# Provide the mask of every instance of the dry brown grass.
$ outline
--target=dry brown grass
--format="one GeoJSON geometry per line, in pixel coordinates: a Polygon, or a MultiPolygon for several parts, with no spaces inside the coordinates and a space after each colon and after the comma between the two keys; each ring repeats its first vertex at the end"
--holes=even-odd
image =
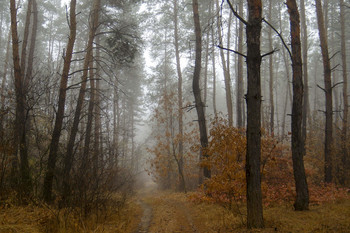
{"type": "Polygon", "coordinates": [[[7,205],[0,207],[0,233],[20,232],[21,233],[37,233],[41,232],[56,233],[87,233],[91,232],[98,233],[116,233],[133,232],[137,228],[138,220],[142,214],[142,209],[131,199],[120,205],[112,205],[108,208],[106,208],[97,216],[94,212],[87,217],[82,217],[81,212],[77,209],[56,209],[46,206],[39,207],[30,205],[25,207],[19,207],[7,205]]]}
{"type": "MultiPolygon", "coordinates": [[[[295,212],[290,204],[268,207],[264,208],[265,229],[247,230],[245,226],[245,205],[233,206],[230,210],[219,205],[205,202],[197,203],[191,201],[188,194],[165,192],[147,193],[143,193],[138,196],[152,208],[152,218],[149,229],[149,233],[160,232],[168,233],[173,232],[200,232],[204,233],[219,232],[321,232],[350,232],[350,200],[339,200],[311,206],[309,211],[301,212],[295,212]]],[[[5,206],[0,207],[0,233],[20,232],[26,233],[49,232],[65,233],[70,232],[75,233],[86,232],[107,233],[111,232],[120,233],[135,232],[138,228],[143,212],[139,199],[133,198],[126,201],[124,205],[118,209],[114,207],[108,208],[103,218],[96,219],[96,214],[83,219],[76,210],[54,210],[47,207],[38,207],[30,205],[25,207],[5,206]]]]}
{"type": "Polygon", "coordinates": [[[338,201],[311,206],[309,211],[294,211],[291,205],[286,205],[264,208],[265,229],[251,230],[247,230],[245,226],[246,210],[244,206],[240,206],[240,211],[237,207],[230,210],[215,204],[196,204],[195,212],[196,214],[195,218],[197,223],[204,224],[208,233],[211,232],[304,232],[350,232],[350,200],[338,200],[338,201]]]}

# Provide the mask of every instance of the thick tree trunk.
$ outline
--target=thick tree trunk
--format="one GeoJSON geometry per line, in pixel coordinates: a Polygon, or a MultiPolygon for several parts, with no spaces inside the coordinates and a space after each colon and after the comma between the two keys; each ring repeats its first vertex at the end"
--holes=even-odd
{"type": "MultiPolygon", "coordinates": [[[[237,72],[237,84],[236,82],[237,88],[237,98],[236,102],[237,102],[236,106],[237,118],[237,128],[241,128],[245,126],[245,121],[244,123],[243,118],[242,108],[243,102],[243,58],[242,56],[238,56],[238,62],[237,67],[238,65],[237,72]]],[[[243,53],[243,32],[244,26],[242,22],[239,23],[238,42],[238,50],[242,55],[243,53]]],[[[239,13],[242,17],[243,15],[243,0],[239,0],[239,13]]]]}
{"type": "Polygon", "coordinates": [[[93,4],[92,13],[92,21],[90,27],[89,36],[86,51],[87,51],[84,60],[83,70],[82,81],[78,97],[73,124],[71,130],[70,136],[68,142],[66,155],[64,163],[64,167],[63,174],[64,172],[63,183],[63,190],[62,194],[64,199],[68,197],[70,192],[70,184],[69,186],[70,172],[73,164],[74,156],[74,146],[76,137],[78,130],[80,119],[81,112],[83,105],[86,89],[87,80],[89,67],[90,67],[90,62],[92,62],[93,52],[93,41],[97,30],[99,17],[100,6],[101,0],[94,0],[93,4]]]}
{"type": "MultiPolygon", "coordinates": [[[[233,126],[233,107],[232,102],[231,83],[229,69],[228,69],[223,49],[220,49],[220,53],[221,61],[223,68],[225,86],[226,100],[227,109],[228,113],[228,118],[229,126],[233,126]]],[[[221,24],[220,17],[219,15],[217,16],[219,43],[220,46],[223,46],[223,42],[222,38],[221,29],[222,25],[221,24]]],[[[216,9],[218,15],[220,11],[220,9],[219,2],[220,1],[216,0],[216,9]]]]}
{"type": "Polygon", "coordinates": [[[21,183],[22,185],[21,190],[24,195],[29,195],[31,191],[31,180],[29,167],[28,156],[28,151],[26,137],[26,96],[25,89],[23,85],[23,71],[20,66],[19,49],[19,43],[17,27],[17,10],[15,0],[11,0],[10,3],[11,21],[12,43],[12,48],[13,56],[15,93],[16,95],[16,127],[15,131],[16,151],[18,146],[20,154],[20,167],[21,183]]]}
{"type": "Polygon", "coordinates": [[[343,113],[343,119],[341,141],[343,155],[341,160],[343,168],[341,169],[343,170],[341,176],[340,182],[344,185],[348,176],[349,172],[349,162],[347,145],[347,141],[348,135],[347,137],[348,117],[348,93],[347,88],[348,90],[347,65],[347,61],[345,33],[345,27],[346,23],[345,16],[345,9],[344,0],[339,0],[340,13],[341,33],[341,49],[343,77],[343,104],[344,108],[343,113]]]}
{"type": "Polygon", "coordinates": [[[49,157],[48,160],[47,171],[45,175],[43,190],[43,197],[46,202],[50,202],[52,199],[52,186],[55,168],[58,153],[59,141],[61,135],[62,125],[64,115],[66,96],[67,85],[68,81],[70,68],[72,57],[74,45],[76,37],[76,0],[71,0],[70,7],[70,33],[67,46],[66,54],[64,58],[64,65],[61,78],[60,84],[58,104],[54,128],[50,145],[49,157]]]}
{"type": "MultiPolygon", "coordinates": [[[[204,105],[201,99],[201,94],[199,82],[200,80],[201,62],[202,42],[202,38],[198,7],[198,0],[192,0],[193,13],[193,17],[195,29],[196,44],[196,48],[195,65],[193,77],[193,84],[192,82],[194,96],[195,100],[195,105],[197,113],[200,133],[201,153],[200,160],[208,157],[204,149],[208,146],[208,140],[206,126],[206,122],[204,112],[204,105]]],[[[204,178],[211,178],[211,173],[209,167],[204,167],[203,172],[204,178]]]]}
{"type": "Polygon", "coordinates": [[[175,47],[176,63],[178,78],[178,112],[179,138],[180,136],[179,143],[178,147],[179,145],[178,153],[179,153],[177,161],[178,161],[179,183],[179,190],[181,191],[185,191],[186,193],[186,188],[183,169],[183,105],[182,84],[182,74],[180,60],[179,44],[178,25],[178,1],[174,0],[174,33],[175,47]]]}
{"type": "Polygon", "coordinates": [[[260,164],[261,158],[261,103],[262,99],[261,94],[261,85],[260,68],[261,64],[260,43],[262,12],[262,4],[261,0],[248,0],[248,22],[246,26],[247,46],[247,56],[246,61],[247,65],[248,91],[246,96],[247,108],[247,141],[246,164],[247,196],[247,228],[260,228],[264,227],[262,200],[260,164]]]}
{"type": "Polygon", "coordinates": [[[303,92],[302,69],[301,49],[300,34],[300,24],[298,8],[295,0],[287,0],[287,5],[290,16],[290,20],[292,49],[293,84],[293,94],[292,117],[292,150],[293,170],[297,195],[294,205],[295,210],[308,210],[309,198],[308,187],[306,179],[303,157],[304,155],[304,138],[302,135],[302,128],[301,130],[303,113],[302,109],[303,103],[303,92]]]}
{"type": "Polygon", "coordinates": [[[326,114],[325,133],[325,149],[324,147],[325,165],[324,171],[325,175],[325,182],[332,182],[332,154],[333,132],[333,116],[332,91],[331,72],[329,55],[328,50],[327,34],[323,14],[321,0],[315,0],[316,4],[317,21],[318,23],[319,33],[321,48],[323,62],[324,74],[324,89],[325,95],[326,109],[325,116],[326,114]]]}

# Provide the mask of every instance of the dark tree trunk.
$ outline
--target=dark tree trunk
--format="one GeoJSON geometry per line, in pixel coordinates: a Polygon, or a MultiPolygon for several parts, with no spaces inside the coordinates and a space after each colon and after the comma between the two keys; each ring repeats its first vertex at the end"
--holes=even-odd
{"type": "Polygon", "coordinates": [[[345,33],[345,27],[346,23],[345,18],[345,9],[344,0],[340,0],[339,2],[340,8],[340,12],[341,34],[341,47],[343,78],[343,106],[344,104],[343,116],[342,133],[341,138],[342,144],[341,142],[343,154],[341,160],[343,167],[340,182],[344,185],[348,176],[350,167],[349,166],[347,143],[348,112],[348,93],[347,89],[348,84],[347,75],[347,61],[345,33]]]}
{"type": "Polygon", "coordinates": [[[64,162],[64,166],[63,175],[64,173],[63,182],[63,186],[62,195],[64,201],[70,194],[70,184],[69,186],[70,172],[73,164],[74,156],[74,146],[76,137],[78,130],[80,119],[80,117],[83,105],[86,89],[87,80],[89,67],[92,61],[93,53],[93,41],[97,30],[99,17],[100,5],[101,0],[94,0],[93,7],[91,11],[92,13],[92,21],[90,27],[89,36],[86,51],[87,51],[84,60],[83,73],[82,77],[82,81],[78,97],[73,124],[71,130],[70,136],[68,142],[66,155],[64,162]]]}
{"type": "Polygon", "coordinates": [[[303,92],[302,69],[301,49],[300,32],[300,24],[298,8],[295,0],[287,0],[287,5],[290,16],[290,20],[292,49],[293,84],[293,93],[292,116],[292,150],[293,170],[297,195],[294,205],[295,210],[308,210],[309,200],[308,187],[306,179],[303,157],[304,155],[304,138],[302,135],[302,129],[301,129],[303,113],[303,92]]]}
{"type": "MultiPolygon", "coordinates": [[[[202,38],[198,7],[198,0],[192,0],[193,14],[194,24],[195,28],[196,46],[195,66],[194,70],[193,79],[193,90],[195,101],[195,105],[197,113],[200,133],[201,153],[200,160],[209,156],[205,153],[205,149],[208,145],[208,140],[206,126],[206,122],[204,112],[204,105],[201,99],[201,94],[199,82],[200,80],[201,62],[202,42],[202,38]]],[[[211,178],[211,173],[209,167],[204,167],[203,172],[204,178],[211,178]]]]}
{"type": "Polygon", "coordinates": [[[55,168],[58,153],[59,141],[61,135],[62,125],[64,114],[66,97],[66,93],[69,74],[72,57],[74,45],[76,37],[76,11],[75,13],[76,5],[76,0],[71,0],[70,7],[70,33],[68,42],[67,47],[66,55],[64,58],[64,65],[60,83],[59,96],[58,103],[58,107],[56,115],[55,123],[51,141],[48,162],[47,171],[45,175],[43,190],[43,197],[46,202],[50,202],[52,199],[52,186],[55,168]]]}
{"type": "MultiPolygon", "coordinates": [[[[269,58],[269,73],[270,77],[269,82],[269,91],[270,111],[270,125],[269,123],[270,132],[273,136],[274,132],[274,116],[275,112],[274,101],[273,89],[274,81],[274,69],[273,62],[274,64],[273,55],[270,55],[269,58]]],[[[273,49],[272,29],[273,28],[269,27],[268,35],[269,41],[269,51],[272,51],[273,49]]],[[[272,1],[274,0],[269,0],[269,8],[268,13],[269,17],[269,21],[272,21],[272,1]]]]}
{"type": "Polygon", "coordinates": [[[246,61],[247,65],[248,91],[246,96],[247,108],[247,141],[246,164],[247,196],[247,228],[263,228],[264,226],[262,201],[261,180],[260,164],[261,158],[261,87],[260,68],[261,64],[260,43],[262,12],[262,4],[261,0],[248,0],[248,21],[246,26],[247,46],[247,54],[246,61]]]}
{"type": "MultiPolygon", "coordinates": [[[[25,89],[23,85],[23,71],[20,66],[19,49],[19,43],[17,27],[17,10],[15,0],[10,1],[11,22],[12,44],[13,59],[14,71],[14,80],[16,99],[16,124],[15,135],[16,147],[15,152],[19,147],[20,157],[20,170],[21,182],[22,186],[20,191],[25,195],[29,195],[31,191],[31,179],[29,167],[28,156],[28,151],[26,137],[26,96],[25,89]]],[[[17,152],[16,155],[17,158],[17,152]]]]}
{"type": "Polygon", "coordinates": [[[315,0],[316,4],[317,21],[318,23],[319,33],[321,48],[323,62],[324,74],[324,89],[325,95],[326,109],[325,116],[326,114],[325,133],[325,149],[324,147],[325,165],[324,169],[325,177],[325,182],[332,182],[332,154],[333,132],[332,125],[333,120],[333,116],[332,91],[331,72],[329,55],[328,50],[327,34],[324,19],[322,8],[321,0],[315,0]]]}

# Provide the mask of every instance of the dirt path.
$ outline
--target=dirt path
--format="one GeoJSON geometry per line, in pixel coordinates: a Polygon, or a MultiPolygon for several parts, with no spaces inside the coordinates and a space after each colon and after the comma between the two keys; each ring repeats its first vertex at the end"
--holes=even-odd
{"type": "Polygon", "coordinates": [[[139,200],[139,204],[143,210],[143,214],[138,228],[137,233],[143,233],[147,232],[152,233],[169,233],[174,232],[189,233],[193,232],[196,233],[201,232],[198,227],[195,223],[193,219],[193,213],[191,209],[190,203],[181,195],[170,193],[143,193],[139,200]]]}
{"type": "Polygon", "coordinates": [[[140,199],[139,204],[143,210],[143,215],[140,222],[139,226],[136,232],[134,233],[147,233],[149,229],[152,218],[152,207],[148,204],[141,200],[140,199]]]}

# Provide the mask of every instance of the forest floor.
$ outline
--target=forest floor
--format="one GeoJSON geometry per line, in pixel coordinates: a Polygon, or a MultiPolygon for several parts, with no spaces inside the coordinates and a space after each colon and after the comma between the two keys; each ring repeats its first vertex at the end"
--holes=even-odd
{"type": "Polygon", "coordinates": [[[230,210],[217,204],[197,203],[190,201],[191,194],[186,195],[181,193],[159,192],[153,193],[139,193],[140,200],[143,204],[144,212],[143,219],[149,219],[146,225],[143,221],[141,225],[146,226],[145,228],[140,227],[138,232],[160,233],[177,232],[200,232],[204,233],[219,232],[350,232],[350,200],[339,200],[335,202],[327,203],[320,205],[311,205],[309,211],[301,212],[294,211],[292,206],[286,204],[273,207],[268,207],[264,208],[265,229],[251,230],[247,230],[245,226],[245,209],[244,205],[234,207],[230,210]]]}
{"type": "Polygon", "coordinates": [[[170,233],[180,232],[184,233],[199,232],[204,233],[221,232],[350,232],[350,200],[338,200],[333,202],[310,206],[310,211],[297,212],[288,204],[264,208],[265,229],[255,230],[246,230],[245,225],[245,210],[244,205],[234,207],[230,210],[217,204],[201,203],[192,201],[189,194],[166,192],[151,190],[141,190],[134,197],[130,198],[120,210],[111,212],[108,216],[97,220],[92,218],[84,221],[75,215],[69,214],[63,210],[58,211],[33,206],[19,207],[0,207],[0,233],[19,232],[59,232],[89,232],[158,233],[170,233]]]}

